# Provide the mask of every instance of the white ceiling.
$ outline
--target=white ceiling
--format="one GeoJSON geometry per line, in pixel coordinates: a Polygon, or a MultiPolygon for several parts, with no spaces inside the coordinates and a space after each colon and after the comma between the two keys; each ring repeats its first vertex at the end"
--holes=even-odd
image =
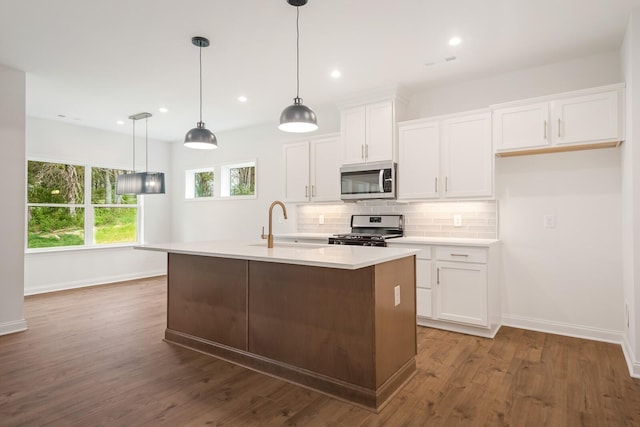
{"type": "MultiPolygon", "coordinates": [[[[155,116],[149,124],[149,137],[176,142],[198,121],[198,49],[191,44],[191,36],[201,35],[211,39],[211,47],[203,49],[204,121],[213,132],[270,122],[276,127],[281,110],[291,103],[295,93],[295,9],[284,0],[54,0],[0,0],[0,64],[27,72],[27,115],[126,133],[130,132],[129,115],[148,110],[155,116]],[[236,101],[239,94],[250,98],[244,105],[236,101]],[[157,112],[162,105],[170,110],[165,114],[157,112]],[[116,120],[124,120],[126,125],[118,126],[116,120]]],[[[330,105],[353,94],[398,84],[411,91],[617,49],[621,43],[630,10],[640,4],[638,0],[311,0],[300,9],[301,51],[301,96],[310,108],[330,105]],[[459,47],[450,47],[447,40],[456,34],[464,39],[459,47]],[[338,81],[328,75],[334,67],[343,71],[338,81]],[[448,56],[457,56],[456,61],[442,62],[448,56]]]]}

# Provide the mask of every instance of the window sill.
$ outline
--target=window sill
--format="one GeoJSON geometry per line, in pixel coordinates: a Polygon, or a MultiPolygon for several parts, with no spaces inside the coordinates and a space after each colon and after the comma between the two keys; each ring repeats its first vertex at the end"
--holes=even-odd
{"type": "Polygon", "coordinates": [[[60,247],[40,248],[35,248],[25,249],[25,255],[44,254],[62,253],[71,252],[80,252],[98,250],[123,249],[131,248],[141,244],[138,242],[130,242],[132,243],[119,244],[115,244],[75,246],[60,247]]]}

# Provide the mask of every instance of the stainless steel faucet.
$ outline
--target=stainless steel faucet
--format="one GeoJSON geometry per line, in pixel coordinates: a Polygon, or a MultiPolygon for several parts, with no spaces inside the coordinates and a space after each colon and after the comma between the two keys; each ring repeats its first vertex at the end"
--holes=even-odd
{"type": "Polygon", "coordinates": [[[267,239],[267,248],[273,248],[272,218],[273,210],[275,205],[280,205],[283,211],[284,219],[287,219],[287,213],[286,208],[283,202],[276,200],[270,205],[269,210],[269,222],[268,235],[264,235],[264,225],[262,229],[261,239],[267,239]]]}

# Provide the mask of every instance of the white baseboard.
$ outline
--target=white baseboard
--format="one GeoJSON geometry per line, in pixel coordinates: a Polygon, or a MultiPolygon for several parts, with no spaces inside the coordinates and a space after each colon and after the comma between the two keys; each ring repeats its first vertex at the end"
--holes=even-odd
{"type": "Polygon", "coordinates": [[[493,339],[499,330],[501,325],[498,324],[494,325],[490,328],[468,326],[451,322],[433,320],[423,317],[417,317],[417,325],[422,326],[445,330],[453,332],[461,333],[493,339]]]}
{"type": "Polygon", "coordinates": [[[550,321],[516,316],[503,315],[503,325],[542,332],[567,336],[611,343],[620,345],[631,377],[640,378],[640,363],[636,362],[635,354],[630,345],[625,334],[621,331],[615,331],[550,321]]]}
{"type": "Polygon", "coordinates": [[[551,321],[510,315],[503,315],[502,320],[503,325],[542,332],[592,340],[618,344],[622,344],[623,340],[623,335],[622,331],[615,331],[551,321]]]}
{"type": "Polygon", "coordinates": [[[640,363],[636,361],[635,354],[628,340],[626,335],[624,335],[623,338],[622,348],[628,367],[631,376],[635,378],[640,378],[640,363]]]}
{"type": "Polygon", "coordinates": [[[133,274],[117,275],[113,276],[95,277],[77,281],[53,284],[45,286],[33,288],[25,288],[24,293],[25,296],[79,288],[119,282],[158,276],[166,275],[167,273],[165,269],[142,272],[137,272],[133,274]]]}
{"type": "Polygon", "coordinates": [[[27,330],[27,323],[25,319],[13,321],[10,322],[0,323],[0,336],[10,334],[27,330]]]}

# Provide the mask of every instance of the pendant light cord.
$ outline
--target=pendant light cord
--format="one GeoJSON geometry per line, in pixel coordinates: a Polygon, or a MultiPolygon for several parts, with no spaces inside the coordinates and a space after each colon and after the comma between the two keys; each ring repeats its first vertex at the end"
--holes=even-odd
{"type": "Polygon", "coordinates": [[[199,71],[200,77],[200,120],[198,121],[202,122],[202,46],[200,46],[199,49],[199,59],[200,73],[199,71]]]}
{"type": "Polygon", "coordinates": [[[148,172],[148,118],[145,118],[145,172],[148,172]]]}
{"type": "Polygon", "coordinates": [[[296,94],[296,98],[299,98],[299,88],[300,84],[299,77],[299,67],[300,69],[299,60],[299,37],[300,39],[299,30],[299,6],[296,6],[297,17],[296,20],[296,35],[297,33],[296,42],[296,50],[297,74],[296,78],[297,82],[296,94]]]}

